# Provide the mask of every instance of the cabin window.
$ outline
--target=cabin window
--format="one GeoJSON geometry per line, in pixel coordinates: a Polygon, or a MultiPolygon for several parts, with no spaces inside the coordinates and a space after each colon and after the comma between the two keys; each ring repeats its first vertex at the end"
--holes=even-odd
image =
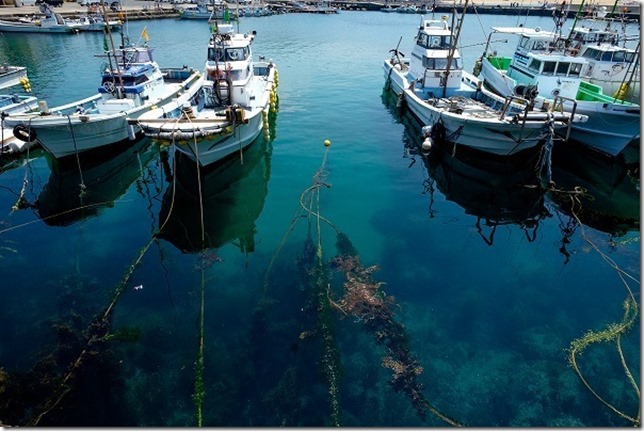
{"type": "Polygon", "coordinates": [[[570,66],[570,63],[565,62],[561,62],[557,64],[556,74],[559,75],[565,76],[568,74],[568,70],[570,66]]]}
{"type": "Polygon", "coordinates": [[[520,41],[519,44],[520,47],[526,49],[528,49],[529,44],[530,40],[528,37],[524,36],[522,36],[520,41]]]}
{"type": "MultiPolygon", "coordinates": [[[[433,70],[445,70],[447,67],[447,62],[448,62],[447,58],[436,58],[438,59],[423,57],[423,67],[433,70]]],[[[462,60],[459,58],[453,58],[450,68],[452,70],[462,70],[462,60]]]]}
{"type": "Polygon", "coordinates": [[[598,52],[598,51],[592,48],[587,48],[581,56],[585,58],[596,59],[598,52]]]}
{"type": "Polygon", "coordinates": [[[635,57],[635,53],[631,52],[624,52],[625,57],[624,60],[625,61],[631,63],[633,62],[635,57]]]}
{"type": "Polygon", "coordinates": [[[221,48],[209,48],[208,51],[208,60],[211,61],[223,61],[224,57],[224,50],[221,48]]]}
{"type": "Polygon", "coordinates": [[[542,64],[540,60],[534,59],[532,59],[530,65],[529,63],[529,68],[536,72],[539,72],[541,65],[542,64]]]}
{"type": "Polygon", "coordinates": [[[605,61],[609,62],[612,61],[613,53],[609,51],[608,52],[604,52],[601,58],[601,61],[605,61]]]}
{"type": "Polygon", "coordinates": [[[546,43],[545,43],[542,41],[537,41],[534,43],[533,50],[536,51],[541,51],[546,49],[546,43]]]}
{"type": "Polygon", "coordinates": [[[428,35],[424,34],[420,34],[418,40],[418,45],[425,47],[428,47],[428,35]]]}
{"type": "Polygon", "coordinates": [[[613,54],[612,62],[621,62],[625,61],[625,52],[623,51],[615,51],[613,54]]]}
{"type": "Polygon", "coordinates": [[[556,65],[558,63],[554,62],[545,62],[543,68],[543,74],[554,74],[556,65]]]}
{"type": "Polygon", "coordinates": [[[578,76],[580,75],[583,64],[581,63],[571,63],[570,65],[569,76],[578,76]]]}
{"type": "Polygon", "coordinates": [[[430,48],[447,49],[450,47],[450,37],[448,36],[433,36],[429,38],[428,43],[428,47],[430,48]]]}
{"type": "Polygon", "coordinates": [[[229,61],[241,61],[246,59],[248,54],[247,49],[243,48],[228,48],[226,51],[226,60],[229,61]]]}

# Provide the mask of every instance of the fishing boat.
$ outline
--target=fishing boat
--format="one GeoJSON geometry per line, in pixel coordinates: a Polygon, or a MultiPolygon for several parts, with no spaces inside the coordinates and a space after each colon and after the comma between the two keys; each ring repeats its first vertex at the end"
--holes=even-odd
{"type": "Polygon", "coordinates": [[[204,1],[200,1],[194,6],[178,9],[179,17],[181,19],[215,20],[219,20],[228,21],[237,19],[237,14],[232,11],[228,8],[223,6],[219,8],[214,5],[210,6],[204,1]]]}
{"type": "Polygon", "coordinates": [[[5,120],[6,125],[13,128],[15,136],[25,140],[31,137],[37,137],[45,149],[55,157],[60,158],[95,149],[127,139],[133,140],[140,131],[138,125],[128,123],[128,119],[134,119],[146,112],[153,110],[162,116],[164,107],[186,93],[196,92],[202,79],[200,72],[187,67],[161,68],[153,59],[152,50],[147,44],[147,30],[143,29],[146,43],[142,46],[123,45],[96,56],[107,60],[101,70],[101,83],[96,94],[87,98],[49,109],[45,101],[39,101],[39,110],[22,114],[10,115],[5,120]]]}
{"type": "Polygon", "coordinates": [[[177,150],[184,153],[193,160],[203,166],[212,164],[234,153],[239,152],[252,143],[267,125],[269,111],[275,107],[278,76],[276,67],[272,61],[253,61],[251,46],[256,33],[246,34],[235,33],[232,24],[220,24],[214,28],[209,42],[203,83],[197,97],[181,97],[176,104],[183,103],[174,110],[152,110],[138,117],[134,122],[148,136],[158,141],[176,144],[177,150]]]}
{"type": "Polygon", "coordinates": [[[35,15],[31,17],[23,17],[16,21],[0,20],[0,32],[12,32],[35,33],[75,33],[79,31],[75,26],[68,24],[60,14],[54,13],[46,3],[40,4],[40,11],[42,15],[35,15]]]}
{"type": "MultiPolygon", "coordinates": [[[[551,134],[551,130],[569,127],[573,120],[582,122],[584,117],[545,109],[533,110],[531,100],[515,95],[503,98],[484,89],[477,78],[463,70],[462,59],[456,46],[463,20],[461,15],[456,31],[452,31],[445,16],[439,20],[422,19],[410,60],[404,60],[398,48],[391,50],[393,57],[384,61],[385,85],[395,92],[412,112],[426,125],[432,127],[427,136],[433,141],[444,140],[489,153],[505,156],[539,146],[551,134]]],[[[530,98],[532,93],[528,90],[524,93],[530,98]]]]}
{"type": "Polygon", "coordinates": [[[67,24],[74,27],[79,31],[96,31],[101,32],[105,31],[106,26],[109,26],[112,31],[118,31],[122,29],[122,22],[118,20],[105,20],[101,14],[91,14],[89,15],[84,15],[75,19],[67,19],[65,20],[67,24]]]}
{"type": "Polygon", "coordinates": [[[544,31],[539,28],[511,27],[494,27],[488,38],[487,44],[480,60],[480,75],[485,85],[502,96],[513,96],[527,87],[535,88],[538,93],[535,98],[535,107],[547,108],[563,98],[575,104],[565,104],[564,108],[588,116],[588,121],[583,123],[573,123],[570,138],[583,143],[610,156],[616,156],[632,141],[639,139],[640,133],[640,105],[605,95],[600,87],[581,78],[588,73],[589,63],[587,58],[573,56],[558,47],[557,42],[561,37],[560,33],[544,31]],[[512,34],[518,36],[519,40],[512,57],[497,56],[495,52],[489,52],[491,38],[499,34],[512,34]]]}
{"type": "Polygon", "coordinates": [[[23,80],[27,79],[27,72],[26,67],[19,66],[5,65],[0,65],[0,89],[11,87],[22,83],[23,80]]]}
{"type": "Polygon", "coordinates": [[[568,51],[576,56],[588,59],[589,65],[582,77],[589,82],[600,86],[604,94],[611,95],[619,99],[633,101],[639,101],[641,84],[639,56],[639,43],[635,50],[618,45],[620,41],[625,41],[631,38],[607,27],[603,29],[595,29],[591,27],[582,26],[578,28],[573,28],[564,43],[568,45],[568,51]]]}
{"type": "Polygon", "coordinates": [[[16,87],[21,87],[23,91],[19,94],[16,90],[0,94],[0,155],[7,155],[20,153],[28,149],[38,142],[34,139],[23,141],[14,136],[12,128],[5,126],[4,121],[7,115],[25,112],[35,109],[38,105],[38,99],[30,94],[31,88],[25,67],[3,65],[5,66],[0,66],[0,89],[16,87]]]}

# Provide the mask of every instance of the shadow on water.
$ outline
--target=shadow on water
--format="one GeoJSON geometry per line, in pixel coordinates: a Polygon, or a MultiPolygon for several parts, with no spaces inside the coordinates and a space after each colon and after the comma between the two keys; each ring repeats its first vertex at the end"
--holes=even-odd
{"type": "Polygon", "coordinates": [[[553,179],[558,189],[578,190],[582,193],[580,199],[581,205],[573,207],[571,201],[567,196],[559,193],[550,193],[549,197],[562,213],[572,216],[573,208],[577,217],[585,225],[617,237],[622,236],[631,231],[638,231],[640,227],[640,183],[636,167],[628,164],[620,157],[607,157],[579,145],[571,144],[556,145],[553,152],[553,179]]]}
{"type": "Polygon", "coordinates": [[[150,149],[150,140],[141,138],[133,144],[129,141],[110,146],[99,154],[93,151],[87,154],[81,154],[78,160],[73,156],[57,160],[47,155],[51,173],[37,200],[36,205],[39,217],[48,225],[65,226],[84,219],[99,215],[102,208],[109,207],[125,193],[133,182],[141,175],[141,171],[150,161],[156,153],[150,149]]]}
{"type": "Polygon", "coordinates": [[[245,150],[242,164],[238,154],[224,160],[198,174],[196,164],[178,152],[175,153],[174,186],[170,185],[164,195],[160,215],[160,221],[168,220],[158,236],[170,242],[182,252],[193,253],[209,248],[218,248],[232,241],[244,253],[253,252],[255,247],[256,220],[262,211],[267,194],[270,175],[272,145],[260,137],[245,150]],[[201,215],[201,204],[203,204],[203,221],[201,215]],[[204,235],[202,239],[202,224],[204,235]]]}

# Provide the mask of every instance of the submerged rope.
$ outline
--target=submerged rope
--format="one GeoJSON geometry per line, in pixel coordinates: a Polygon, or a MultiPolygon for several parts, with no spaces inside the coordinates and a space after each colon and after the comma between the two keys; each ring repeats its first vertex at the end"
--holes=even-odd
{"type": "Polygon", "coordinates": [[[633,326],[639,313],[639,308],[633,292],[626,278],[639,284],[638,280],[619,267],[617,263],[603,252],[599,248],[587,235],[583,224],[579,218],[577,212],[582,206],[580,198],[585,192],[577,187],[574,192],[567,192],[556,189],[551,184],[551,191],[559,193],[566,193],[570,199],[572,215],[580,227],[582,237],[600,256],[608,265],[616,271],[627,292],[627,297],[624,303],[624,314],[620,323],[611,323],[604,330],[597,332],[590,330],[583,336],[572,341],[568,350],[570,364],[583,384],[595,398],[616,414],[637,426],[641,425],[641,412],[639,408],[636,417],[631,416],[623,412],[602,397],[589,383],[581,371],[577,362],[577,356],[581,354],[585,348],[592,344],[606,342],[615,341],[618,355],[627,379],[633,388],[639,401],[640,391],[625,360],[621,345],[621,336],[627,333],[633,326]]]}

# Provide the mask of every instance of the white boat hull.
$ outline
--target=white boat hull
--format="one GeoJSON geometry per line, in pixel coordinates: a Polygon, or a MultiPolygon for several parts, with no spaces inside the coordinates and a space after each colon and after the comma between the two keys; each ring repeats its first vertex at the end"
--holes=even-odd
{"type": "MultiPolygon", "coordinates": [[[[639,139],[640,133],[640,108],[636,105],[627,105],[577,100],[576,113],[588,116],[588,121],[584,123],[573,123],[571,131],[570,138],[611,156],[616,156],[633,140],[639,139]]],[[[481,76],[487,86],[502,96],[512,95],[517,82],[502,71],[494,67],[487,58],[483,58],[481,76]]],[[[553,103],[552,99],[537,98],[542,103],[553,103]]]]}
{"type": "Polygon", "coordinates": [[[17,85],[21,83],[21,79],[27,79],[27,72],[25,67],[13,66],[0,66],[0,89],[2,89],[17,85]]]}
{"type": "Polygon", "coordinates": [[[35,33],[71,33],[76,31],[73,27],[65,24],[45,25],[38,25],[34,23],[25,23],[0,20],[0,32],[12,32],[35,33]]]}
{"type": "Polygon", "coordinates": [[[29,131],[33,130],[44,149],[57,158],[62,158],[82,152],[96,149],[101,147],[128,139],[134,140],[141,131],[139,126],[129,123],[128,119],[135,119],[154,108],[159,108],[163,109],[187,89],[197,84],[201,76],[199,72],[193,71],[188,79],[181,83],[165,83],[160,97],[148,100],[142,105],[123,111],[110,114],[92,113],[87,114],[75,112],[76,107],[80,106],[89,108],[100,100],[101,96],[96,95],[86,99],[51,109],[48,115],[39,113],[21,114],[10,116],[5,119],[6,126],[15,127],[19,125],[29,131]]]}
{"type": "Polygon", "coordinates": [[[193,140],[180,141],[175,144],[177,150],[183,153],[191,159],[203,166],[207,166],[215,163],[233,154],[241,151],[253,142],[259,135],[264,127],[264,123],[262,114],[263,110],[257,109],[248,117],[246,117],[247,123],[234,128],[231,133],[223,133],[205,137],[197,141],[193,140]]]}
{"type": "Polygon", "coordinates": [[[387,59],[384,63],[385,77],[394,93],[402,97],[413,114],[425,125],[435,125],[440,122],[444,126],[446,139],[454,144],[462,145],[488,153],[499,155],[511,155],[536,146],[543,142],[548,136],[550,130],[542,123],[526,123],[523,128],[520,123],[513,123],[506,121],[499,121],[498,117],[494,118],[480,118],[466,117],[437,108],[419,96],[414,90],[409,88],[409,83],[397,67],[393,67],[387,59]]]}
{"type": "Polygon", "coordinates": [[[166,143],[174,144],[178,150],[202,166],[208,166],[242,150],[253,142],[267,125],[265,120],[271,108],[271,95],[276,85],[276,67],[267,63],[255,63],[255,67],[266,70],[266,74],[260,76],[256,74],[248,86],[233,88],[233,94],[242,95],[254,95],[250,100],[250,106],[238,105],[234,108],[226,107],[207,108],[190,105],[194,100],[193,95],[185,94],[174,103],[175,109],[171,111],[167,109],[150,111],[139,117],[136,123],[148,137],[166,143]],[[189,105],[190,114],[182,114],[182,107],[189,105]]]}

